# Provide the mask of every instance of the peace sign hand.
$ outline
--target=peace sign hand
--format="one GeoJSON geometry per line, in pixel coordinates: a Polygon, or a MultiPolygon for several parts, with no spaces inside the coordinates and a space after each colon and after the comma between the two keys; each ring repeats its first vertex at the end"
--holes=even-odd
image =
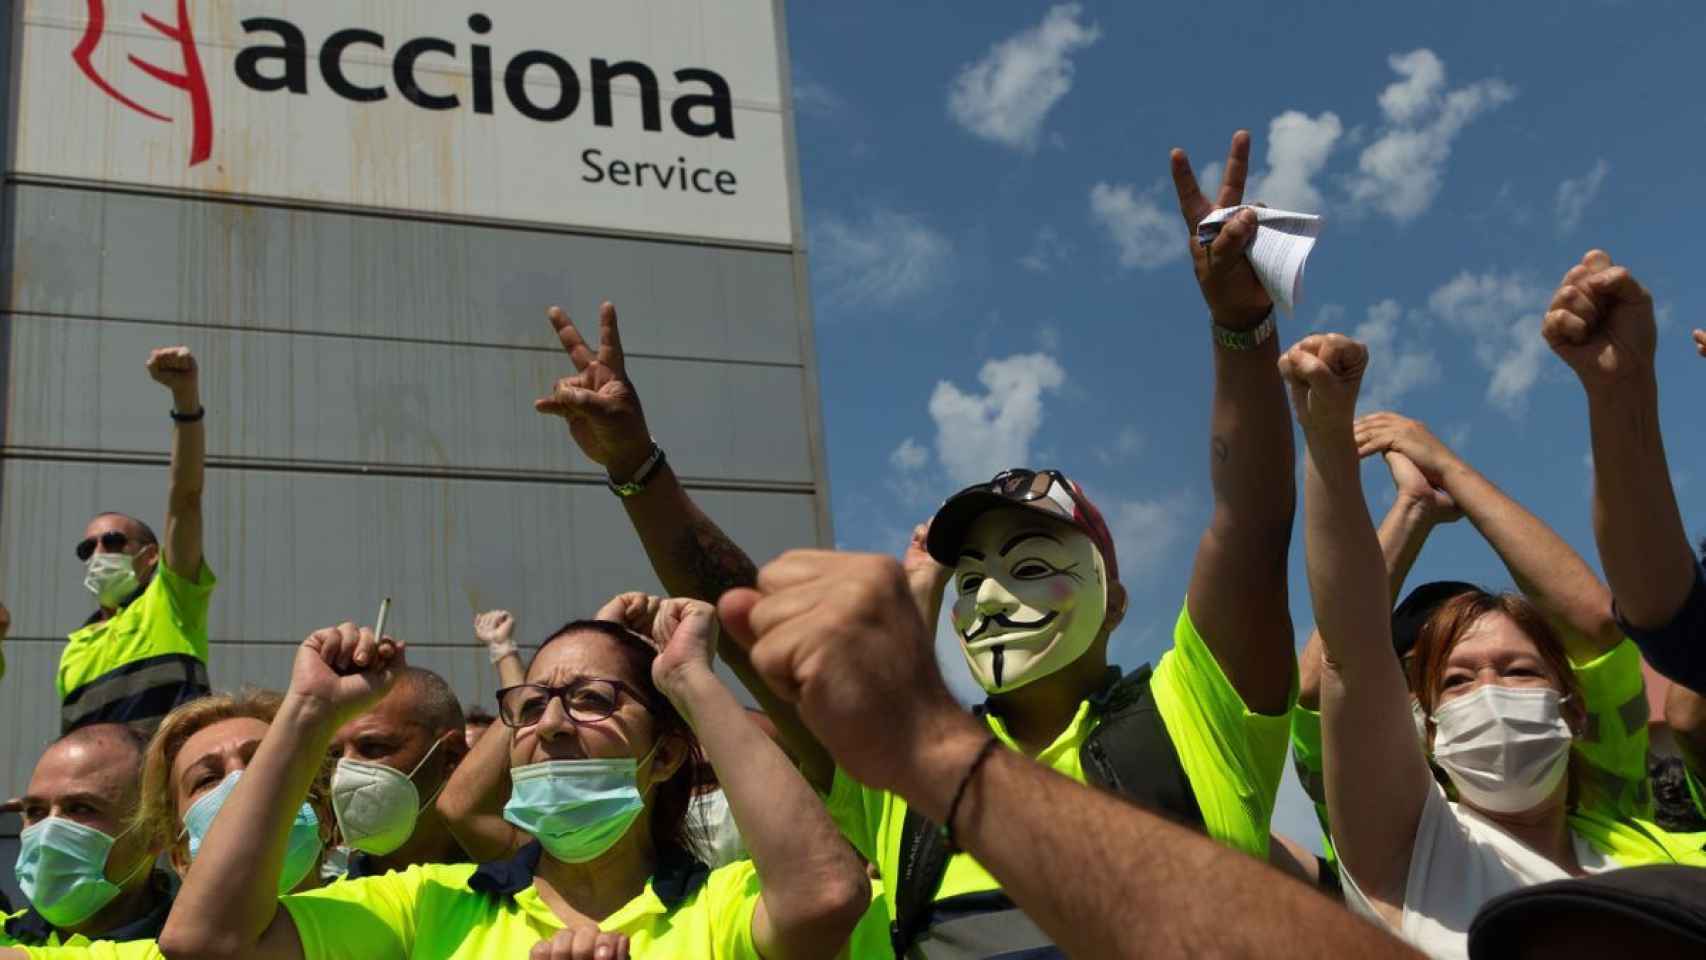
{"type": "Polygon", "coordinates": [[[637,393],[628,378],[615,307],[607,302],[600,307],[600,346],[594,354],[573,322],[559,306],[548,310],[549,321],[578,373],[558,380],[550,394],[535,401],[537,412],[564,417],[577,447],[590,459],[604,467],[613,479],[628,480],[651,454],[651,437],[637,393]]]}
{"type": "Polygon", "coordinates": [[[1218,235],[1206,249],[1196,239],[1196,228],[1211,211],[1242,204],[1248,170],[1251,140],[1249,132],[1240,130],[1234,133],[1217,197],[1212,203],[1201,191],[1184,150],[1171,151],[1171,170],[1187,232],[1189,246],[1198,283],[1215,323],[1230,330],[1248,330],[1260,324],[1274,305],[1255,273],[1244,251],[1256,235],[1256,214],[1245,210],[1225,223],[1218,235]]]}

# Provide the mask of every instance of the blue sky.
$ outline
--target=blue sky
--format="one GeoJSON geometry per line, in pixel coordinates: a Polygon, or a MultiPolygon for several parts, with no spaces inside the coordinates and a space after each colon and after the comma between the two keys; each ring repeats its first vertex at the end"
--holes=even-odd
{"type": "MultiPolygon", "coordinates": [[[[1688,342],[1706,292],[1699,256],[1706,185],[1706,109],[1696,69],[1706,22],[1688,2],[1507,4],[1022,4],[869,1],[861,4],[793,3],[788,11],[835,523],[842,547],[895,552],[947,492],[1008,465],[1058,466],[1085,483],[1115,527],[1133,611],[1114,639],[1114,657],[1127,666],[1162,654],[1208,509],[1206,426],[1211,348],[1167,174],[1167,149],[1183,146],[1199,169],[1222,158],[1235,128],[1252,130],[1259,200],[1323,214],[1327,224],[1308,266],[1303,305],[1279,326],[1286,344],[1316,327],[1363,335],[1375,352],[1365,393],[1426,422],[1476,466],[1553,525],[1593,563],[1584,401],[1577,383],[1539,338],[1539,318],[1559,276],[1591,246],[1605,247],[1648,285],[1661,305],[1659,370],[1672,469],[1689,523],[1706,533],[1706,456],[1690,430],[1706,368],[1688,342]]],[[[1470,526],[1437,531],[1415,573],[1508,585],[1509,578],[1470,526]]],[[[1314,843],[1312,823],[1288,781],[1275,827],[1314,843]]],[[[1301,637],[1311,624],[1298,532],[1293,552],[1292,614],[1301,637]]],[[[1364,479],[1376,512],[1391,502],[1384,468],[1370,462],[1364,479]]]]}

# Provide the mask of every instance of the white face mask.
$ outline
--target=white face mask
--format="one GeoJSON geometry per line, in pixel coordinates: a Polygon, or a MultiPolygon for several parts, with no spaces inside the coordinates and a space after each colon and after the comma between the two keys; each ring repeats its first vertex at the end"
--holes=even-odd
{"type": "Polygon", "coordinates": [[[747,851],[725,794],[720,788],[696,795],[691,799],[688,816],[692,829],[689,834],[694,854],[710,868],[714,869],[747,857],[747,851]]]}
{"type": "Polygon", "coordinates": [[[443,781],[423,805],[412,778],[445,740],[441,737],[408,775],[383,764],[340,758],[337,763],[331,781],[331,802],[344,842],[349,848],[378,856],[384,856],[400,848],[413,834],[420,811],[433,801],[444,786],[443,781]]]}
{"type": "Polygon", "coordinates": [[[1427,716],[1418,699],[1413,696],[1410,699],[1412,717],[1418,741],[1423,744],[1425,750],[1427,742],[1427,716]]]}
{"type": "Polygon", "coordinates": [[[96,553],[88,560],[84,585],[95,596],[102,607],[110,609],[115,608],[137,588],[138,581],[134,566],[134,557],[122,553],[96,553]]]}
{"type": "Polygon", "coordinates": [[[1105,563],[1090,537],[1066,524],[1040,520],[1034,510],[996,509],[979,516],[968,530],[954,574],[952,621],[972,673],[982,687],[991,694],[1013,690],[1054,673],[1076,661],[1091,647],[1106,620],[1108,589],[1105,563]]]}
{"type": "Polygon", "coordinates": [[[1436,709],[1433,717],[1435,725],[1434,759],[1453,781],[1460,798],[1484,810],[1500,813],[1517,813],[1535,808],[1554,792],[1565,775],[1573,735],[1561,712],[1563,698],[1555,689],[1515,688],[1487,684],[1436,709]]]}

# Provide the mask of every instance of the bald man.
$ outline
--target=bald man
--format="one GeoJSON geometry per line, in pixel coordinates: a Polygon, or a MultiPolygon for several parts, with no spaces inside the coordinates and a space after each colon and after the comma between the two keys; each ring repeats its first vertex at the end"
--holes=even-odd
{"type": "Polygon", "coordinates": [[[333,805],[345,846],[350,849],[348,879],[381,874],[419,864],[464,862],[468,859],[435,806],[438,795],[468,751],[461,705],[444,678],[429,670],[409,666],[392,689],[374,708],[346,724],[335,736],[331,751],[339,758],[332,780],[333,805]]]}
{"type": "Polygon", "coordinates": [[[205,470],[205,438],[197,362],[187,346],[154,350],[146,363],[150,376],[172,394],[169,420],[173,432],[163,542],[143,520],[118,512],[100,512],[87,525],[73,551],[84,568],[82,581],[97,603],[96,611],[68,639],[56,674],[63,733],[94,723],[125,723],[147,738],[173,707],[209,692],[207,617],[215,579],[204,558],[202,500],[205,470]]]}
{"type": "Polygon", "coordinates": [[[173,885],[169,877],[153,868],[159,849],[129,826],[138,804],[143,744],[128,727],[116,723],[81,727],[50,745],[39,760],[20,804],[24,826],[16,868],[17,879],[32,906],[6,917],[0,929],[0,947],[77,945],[96,940],[123,942],[154,939],[170,911],[173,885]]]}

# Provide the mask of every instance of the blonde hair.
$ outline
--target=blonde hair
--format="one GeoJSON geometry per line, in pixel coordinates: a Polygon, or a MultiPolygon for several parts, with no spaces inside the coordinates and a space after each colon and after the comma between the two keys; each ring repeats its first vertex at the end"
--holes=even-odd
{"type": "MultiPolygon", "coordinates": [[[[212,694],[182,704],[167,715],[146,747],[143,760],[140,799],[135,819],[135,828],[163,849],[173,850],[183,830],[183,811],[179,810],[172,782],[172,770],[185,743],[198,732],[223,721],[250,718],[270,725],[282,704],[283,696],[275,691],[247,688],[235,693],[212,694]]],[[[320,819],[323,839],[327,838],[332,823],[329,784],[333,760],[329,755],[309,791],[308,801],[320,819]]]]}

